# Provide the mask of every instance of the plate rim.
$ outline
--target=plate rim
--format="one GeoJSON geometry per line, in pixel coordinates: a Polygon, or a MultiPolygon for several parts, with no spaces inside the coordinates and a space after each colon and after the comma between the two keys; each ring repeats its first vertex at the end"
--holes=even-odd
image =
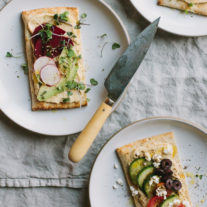
{"type": "MultiPolygon", "coordinates": [[[[41,132],[37,130],[32,129],[28,127],[25,127],[23,124],[19,123],[13,119],[10,115],[2,110],[1,105],[1,101],[0,104],[0,111],[8,118],[14,123],[23,128],[31,132],[41,135],[46,135],[54,137],[60,136],[64,136],[73,135],[80,132],[81,131],[79,131],[72,133],[49,133],[41,132]]],[[[114,17],[119,23],[124,33],[124,35],[128,45],[128,47],[131,41],[129,34],[122,20],[121,19],[112,7],[103,0],[98,0],[97,2],[104,6],[114,17]]],[[[12,0],[14,1],[10,1],[4,6],[0,9],[0,13],[11,3],[18,0],[12,0]]],[[[123,94],[122,96],[116,105],[116,107],[114,107],[113,111],[117,108],[119,104],[122,100],[124,96],[123,94]]]]}
{"type": "MultiPolygon", "coordinates": [[[[169,30],[164,27],[165,26],[160,26],[160,25],[159,23],[158,28],[164,31],[178,36],[185,37],[202,37],[207,35],[207,31],[206,33],[199,33],[195,35],[192,34],[191,36],[191,34],[181,33],[174,31],[169,30]]],[[[141,12],[139,10],[134,2],[135,2],[134,0],[130,0],[130,2],[131,2],[133,6],[142,17],[149,22],[152,23],[152,21],[148,18],[141,12]]]]}
{"type": "Polygon", "coordinates": [[[207,128],[204,127],[198,124],[179,117],[173,116],[151,116],[153,117],[149,117],[138,120],[131,123],[125,126],[117,131],[111,136],[109,138],[104,144],[99,151],[96,157],[92,166],[91,171],[89,175],[88,193],[89,201],[91,207],[93,207],[91,201],[91,187],[92,189],[91,183],[92,175],[97,159],[101,153],[108,143],[110,141],[118,134],[122,131],[126,129],[131,126],[147,121],[165,120],[174,121],[178,121],[178,122],[186,124],[192,127],[197,129],[202,132],[202,133],[207,134],[207,128]]]}

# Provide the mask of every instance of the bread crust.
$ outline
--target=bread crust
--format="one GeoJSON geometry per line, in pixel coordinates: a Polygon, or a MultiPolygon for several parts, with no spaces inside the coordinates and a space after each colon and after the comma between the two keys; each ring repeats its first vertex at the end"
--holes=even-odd
{"type": "MultiPolygon", "coordinates": [[[[42,102],[38,101],[35,92],[33,77],[33,69],[34,59],[33,50],[33,46],[30,39],[31,35],[29,30],[28,25],[30,18],[40,14],[49,14],[53,15],[57,13],[59,13],[58,14],[63,12],[68,11],[71,17],[72,16],[77,22],[79,18],[79,13],[77,8],[67,7],[56,7],[54,8],[46,8],[36,9],[28,11],[23,11],[22,14],[22,18],[24,23],[25,43],[26,58],[27,58],[29,72],[28,73],[30,90],[31,100],[31,106],[33,111],[42,110],[63,109],[77,108],[83,106],[87,106],[87,98],[85,93],[84,92],[81,96],[81,100],[77,102],[59,103],[54,103],[42,102]]],[[[83,66],[83,59],[79,60],[79,65],[81,65],[83,69],[82,69],[81,73],[84,80],[85,82],[85,70],[83,66]]],[[[81,43],[80,32],[80,30],[76,30],[76,34],[77,38],[79,41],[81,43]]],[[[81,44],[80,43],[79,47],[81,51],[81,44]]]]}
{"type": "Polygon", "coordinates": [[[191,12],[193,13],[202,15],[207,16],[207,3],[196,3],[191,6],[188,5],[190,4],[186,1],[180,0],[158,0],[158,5],[164,6],[172,8],[181,10],[191,12]]]}
{"type": "Polygon", "coordinates": [[[163,146],[170,144],[174,147],[174,152],[173,157],[169,155],[162,155],[163,158],[167,158],[172,160],[173,166],[172,164],[172,169],[175,176],[176,177],[180,180],[182,184],[182,188],[179,192],[179,196],[181,200],[185,200],[189,201],[191,206],[192,206],[189,195],[188,190],[187,184],[185,178],[184,172],[180,161],[178,152],[174,138],[173,132],[169,132],[167,133],[139,140],[124,146],[117,149],[116,150],[118,156],[121,162],[125,175],[127,182],[129,186],[132,186],[138,190],[138,196],[133,196],[134,202],[136,207],[146,207],[149,201],[149,200],[141,190],[132,184],[132,183],[129,176],[128,171],[129,164],[134,160],[134,153],[135,151],[139,153],[143,152],[156,153],[163,149],[163,146]]]}

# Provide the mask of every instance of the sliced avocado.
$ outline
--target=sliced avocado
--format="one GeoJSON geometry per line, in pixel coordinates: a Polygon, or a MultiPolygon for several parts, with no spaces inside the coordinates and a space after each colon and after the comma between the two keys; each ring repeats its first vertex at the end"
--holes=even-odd
{"type": "Polygon", "coordinates": [[[178,199],[178,195],[174,194],[170,196],[165,200],[161,203],[160,207],[168,207],[170,203],[174,201],[176,199],[178,199]]]}
{"type": "Polygon", "coordinates": [[[43,85],[40,87],[37,97],[38,101],[43,101],[47,100],[47,99],[57,95],[58,94],[64,91],[65,87],[65,85],[67,81],[64,77],[63,79],[61,79],[59,83],[55,86],[50,87],[43,85]]]}
{"type": "Polygon", "coordinates": [[[60,55],[58,60],[59,66],[61,73],[65,75],[68,81],[73,81],[75,78],[76,77],[79,66],[78,63],[78,58],[75,53],[71,48],[64,47],[60,55]]]}
{"type": "Polygon", "coordinates": [[[156,183],[152,183],[150,186],[150,181],[153,176],[158,176],[154,174],[150,175],[146,178],[146,179],[143,184],[143,188],[144,192],[148,198],[154,197],[153,196],[153,195],[156,189],[157,185],[156,183]]]}
{"type": "Polygon", "coordinates": [[[137,176],[137,180],[138,186],[141,188],[139,189],[143,189],[143,185],[144,181],[148,178],[147,177],[153,174],[155,169],[153,166],[148,166],[144,168],[139,172],[139,174],[137,176]]]}
{"type": "Polygon", "coordinates": [[[139,159],[134,159],[136,160],[132,161],[129,167],[129,175],[133,184],[137,185],[137,175],[144,167],[152,165],[152,162],[150,161],[148,161],[144,158],[137,158],[139,159]]]}

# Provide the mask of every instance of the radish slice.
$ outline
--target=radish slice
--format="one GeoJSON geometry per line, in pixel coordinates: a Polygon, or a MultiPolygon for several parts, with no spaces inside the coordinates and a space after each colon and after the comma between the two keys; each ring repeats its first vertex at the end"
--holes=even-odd
{"type": "Polygon", "coordinates": [[[49,64],[45,66],[41,69],[40,73],[40,77],[41,79],[45,84],[49,86],[53,86],[57,84],[60,80],[60,74],[58,68],[53,64],[49,64]]]}
{"type": "Polygon", "coordinates": [[[40,57],[35,61],[34,66],[34,70],[36,74],[39,74],[40,70],[45,66],[49,64],[54,65],[55,65],[55,61],[52,59],[46,56],[41,56],[43,57],[40,57]]]}

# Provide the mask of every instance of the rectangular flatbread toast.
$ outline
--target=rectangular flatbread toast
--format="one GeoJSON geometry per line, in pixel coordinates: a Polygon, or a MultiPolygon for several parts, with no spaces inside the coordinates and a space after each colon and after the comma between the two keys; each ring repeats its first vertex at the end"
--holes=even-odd
{"type": "Polygon", "coordinates": [[[87,97],[84,89],[85,79],[85,71],[81,55],[82,53],[80,33],[80,29],[74,28],[79,20],[79,13],[77,8],[63,7],[57,7],[55,8],[48,8],[36,9],[22,12],[22,18],[24,23],[25,43],[26,54],[29,72],[29,80],[32,108],[33,111],[39,110],[62,109],[66,109],[79,107],[87,105],[87,97]]]}
{"type": "Polygon", "coordinates": [[[207,5],[206,1],[202,1],[202,3],[193,3],[189,0],[158,0],[158,5],[176,9],[184,11],[186,11],[201,15],[207,16],[207,5]]]}
{"type": "Polygon", "coordinates": [[[146,207],[152,203],[155,198],[159,197],[160,206],[164,203],[167,207],[171,202],[170,206],[174,206],[173,203],[178,204],[182,204],[186,207],[192,207],[189,195],[184,173],[179,157],[178,152],[173,133],[167,133],[139,140],[132,143],[116,149],[117,154],[120,159],[124,172],[127,182],[132,193],[133,199],[136,207],[146,207]],[[175,186],[177,182],[181,182],[177,184],[182,186],[175,186]],[[168,181],[166,181],[166,175],[167,176],[168,181]],[[171,174],[168,173],[170,169],[171,174]],[[169,163],[169,162],[171,162],[171,167],[169,163]]]}

